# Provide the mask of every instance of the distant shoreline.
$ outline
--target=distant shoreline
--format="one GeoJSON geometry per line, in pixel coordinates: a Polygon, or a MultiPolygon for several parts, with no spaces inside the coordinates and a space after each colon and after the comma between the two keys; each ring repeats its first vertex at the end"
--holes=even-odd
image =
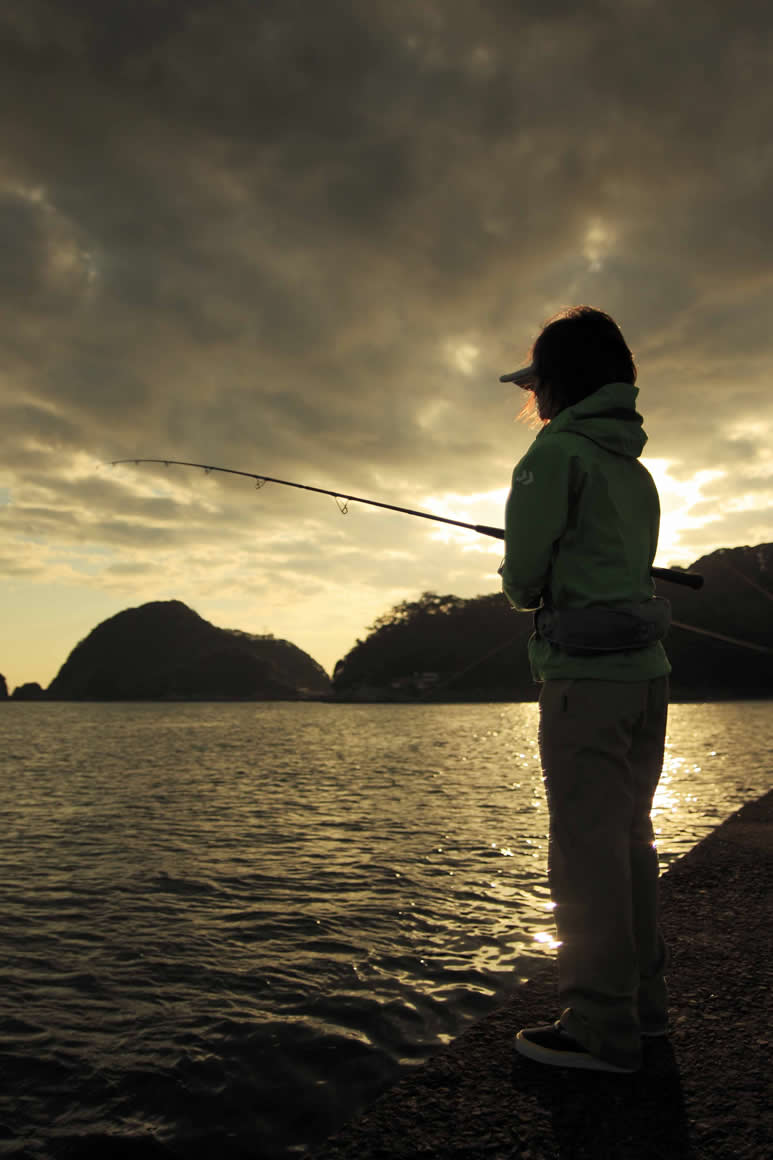
{"type": "MultiPolygon", "coordinates": [[[[414,697],[379,695],[357,697],[350,695],[318,695],[281,698],[221,697],[201,697],[121,698],[112,699],[101,698],[15,697],[0,698],[0,703],[101,704],[259,704],[277,703],[290,704],[322,703],[326,704],[389,705],[421,705],[503,703],[538,703],[539,692],[535,690],[534,694],[526,695],[483,690],[478,696],[468,691],[456,697],[448,693],[434,697],[414,697]]],[[[691,703],[713,703],[747,701],[773,701],[773,690],[769,693],[747,690],[710,690],[689,689],[671,691],[670,704],[691,703]]]]}

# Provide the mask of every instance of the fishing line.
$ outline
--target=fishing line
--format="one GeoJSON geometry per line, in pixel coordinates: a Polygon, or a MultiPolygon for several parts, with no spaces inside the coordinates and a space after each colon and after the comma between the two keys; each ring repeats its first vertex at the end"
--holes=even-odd
{"type": "Polygon", "coordinates": [[[769,600],[773,600],[773,594],[749,577],[728,561],[722,558],[722,562],[726,568],[732,572],[747,584],[760,593],[769,600]]]}
{"type": "Polygon", "coordinates": [[[724,642],[732,644],[765,654],[769,654],[773,655],[773,648],[723,634],[674,620],[671,620],[671,626],[714,638],[724,642]]]}

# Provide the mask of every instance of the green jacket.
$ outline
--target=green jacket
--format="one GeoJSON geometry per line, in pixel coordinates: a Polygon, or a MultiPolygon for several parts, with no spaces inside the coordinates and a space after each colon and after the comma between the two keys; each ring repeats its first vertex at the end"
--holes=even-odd
{"type": "MultiPolygon", "coordinates": [[[[646,442],[641,416],[634,410],[638,388],[626,383],[610,383],[561,413],[542,429],[515,469],[505,512],[505,555],[501,570],[504,594],[517,610],[536,610],[544,601],[559,609],[645,601],[655,592],[650,570],[657,548],[660,508],[655,482],[638,459],[646,442]]],[[[595,655],[571,655],[535,635],[529,641],[529,656],[534,680],[589,678],[612,680],[643,680],[668,674],[671,668],[661,642],[641,649],[595,655]]]]}

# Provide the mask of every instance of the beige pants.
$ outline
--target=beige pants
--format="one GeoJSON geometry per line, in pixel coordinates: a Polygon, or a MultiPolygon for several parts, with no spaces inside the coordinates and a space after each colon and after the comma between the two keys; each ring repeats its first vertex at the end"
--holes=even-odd
{"type": "Polygon", "coordinates": [[[621,1066],[638,1066],[641,1058],[640,1029],[667,1021],[667,996],[663,973],[668,955],[658,927],[658,862],[649,812],[662,768],[668,700],[668,677],[644,681],[548,680],[540,695],[540,749],[550,817],[549,877],[558,937],[558,986],[564,1027],[594,1054],[621,1066]]]}

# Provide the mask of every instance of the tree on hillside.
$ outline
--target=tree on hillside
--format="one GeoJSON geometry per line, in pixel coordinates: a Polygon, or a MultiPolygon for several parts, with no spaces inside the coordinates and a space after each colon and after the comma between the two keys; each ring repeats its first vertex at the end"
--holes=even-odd
{"type": "Polygon", "coordinates": [[[337,692],[349,692],[365,688],[385,689],[410,686],[412,680],[418,687],[426,687],[427,678],[446,687],[453,680],[456,693],[466,687],[477,689],[530,681],[523,645],[529,630],[530,618],[515,616],[499,593],[469,599],[426,592],[418,600],[402,602],[378,618],[371,627],[367,638],[360,642],[335,666],[334,683],[337,692]],[[473,670],[481,659],[502,648],[498,664],[495,657],[465,683],[464,674],[473,670]],[[513,651],[520,660],[513,669],[513,651]],[[508,654],[507,644],[514,644],[508,654]]]}
{"type": "MultiPolygon", "coordinates": [[[[527,643],[533,627],[531,615],[514,612],[499,592],[467,599],[425,591],[419,599],[400,603],[374,621],[365,640],[360,640],[335,667],[334,688],[343,696],[427,696],[431,688],[450,696],[532,698],[537,690],[528,671],[527,643]]],[[[691,566],[706,578],[700,592],[660,582],[657,591],[671,601],[674,623],[664,643],[673,667],[672,690],[676,697],[773,696],[773,617],[769,614],[773,593],[773,544],[714,551],[691,566]]]]}

